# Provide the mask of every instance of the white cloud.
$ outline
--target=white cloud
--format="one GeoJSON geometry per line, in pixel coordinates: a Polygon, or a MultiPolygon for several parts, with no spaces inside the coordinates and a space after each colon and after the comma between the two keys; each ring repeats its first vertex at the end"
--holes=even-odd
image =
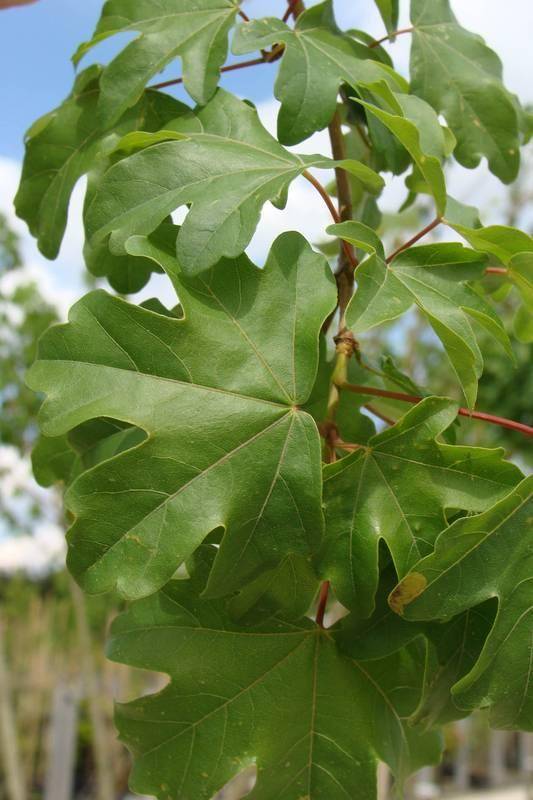
{"type": "Polygon", "coordinates": [[[23,570],[31,574],[38,574],[64,563],[65,541],[63,530],[58,523],[59,509],[57,492],[40,487],[32,476],[30,459],[21,457],[16,448],[9,446],[0,446],[0,508],[4,509],[13,521],[0,520],[0,574],[23,570]],[[38,508],[38,516],[33,512],[38,508]]]}

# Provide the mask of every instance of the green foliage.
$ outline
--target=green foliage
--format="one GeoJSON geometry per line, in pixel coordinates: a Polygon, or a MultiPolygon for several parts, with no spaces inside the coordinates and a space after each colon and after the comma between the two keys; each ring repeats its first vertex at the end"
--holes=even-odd
{"type": "Polygon", "coordinates": [[[169,686],[157,695],[118,707],[117,722],[121,735],[138,756],[131,784],[138,793],[153,791],[156,774],[162,798],[187,797],[209,798],[237,772],[256,762],[259,776],[251,797],[259,799],[275,798],[370,796],[375,794],[377,759],[385,761],[400,780],[421,763],[434,762],[439,756],[439,737],[410,731],[403,718],[415,707],[421,678],[417,665],[418,647],[411,647],[385,659],[362,663],[343,654],[336,642],[336,630],[325,633],[306,618],[297,624],[274,619],[266,624],[245,630],[234,625],[216,602],[199,599],[190,581],[173,581],[158,594],[137,603],[114,624],[109,647],[109,657],[123,663],[164,672],[172,678],[169,686]]]}
{"type": "MultiPolygon", "coordinates": [[[[157,297],[139,305],[99,290],[78,301],[67,322],[46,332],[28,379],[38,396],[43,437],[34,451],[34,472],[43,485],[63,481],[73,522],[69,535],[69,569],[89,593],[116,590],[132,603],[112,627],[110,658],[171,677],[164,691],[119,707],[116,724],[135,757],[132,786],[161,800],[212,797],[230,778],[253,763],[257,769],[255,800],[375,799],[377,761],[388,763],[399,789],[410,772],[439,759],[439,726],[478,707],[490,707],[494,726],[533,729],[531,650],[531,485],[484,429],[450,398],[462,394],[473,413],[478,390],[488,412],[518,414],[506,423],[516,438],[528,432],[529,339],[533,338],[531,236],[511,226],[481,227],[476,210],[447,197],[445,171],[449,159],[472,168],[485,156],[492,171],[507,183],[516,176],[528,117],[501,83],[501,63],[479,37],[460,28],[446,1],[412,0],[411,84],[395,71],[388,53],[367,32],[338,29],[330,0],[307,9],[293,3],[284,20],[270,17],[248,20],[234,0],[108,0],[92,40],[78,49],[75,61],[109,35],[139,33],[106,67],[91,66],[78,76],[71,96],[30,129],[17,207],[45,254],[55,258],[61,243],[72,189],[87,174],[84,256],[89,270],[123,295],[140,290],[155,271],[164,272],[176,291],[176,305],[168,310],[157,297]],[[283,210],[293,180],[308,178],[329,206],[335,224],[316,234],[322,256],[299,234],[288,232],[275,239],[263,269],[252,264],[245,253],[267,202],[283,210]],[[234,54],[256,53],[253,65],[281,59],[274,92],[281,103],[277,139],[266,132],[253,105],[217,87],[231,35],[234,54]],[[379,207],[385,172],[407,173],[407,212],[395,251],[387,257],[389,233],[379,207]],[[179,56],[194,109],[147,85],[156,73],[179,56]],[[299,155],[287,148],[328,126],[333,154],[299,155]],[[413,347],[393,361],[384,342],[412,337],[413,347]],[[331,626],[327,613],[329,589],[348,615],[331,626]],[[335,184],[322,188],[313,170],[335,170],[335,184]],[[469,245],[439,240],[447,225],[469,245]],[[438,241],[413,246],[441,222],[438,241]],[[430,194],[438,217],[424,228],[430,194]],[[177,208],[184,212],[181,228],[171,220],[177,208]],[[454,371],[443,370],[443,349],[454,371]]],[[[399,3],[377,0],[391,43],[396,37],[399,3]]],[[[5,238],[5,268],[14,262],[10,240],[5,238]]]]}
{"type": "Polygon", "coordinates": [[[450,7],[449,0],[411,0],[411,20],[414,27],[411,56],[411,86],[413,93],[429,102],[437,112],[443,113],[457,140],[454,155],[460,163],[469,168],[477,166],[482,156],[486,157],[491,171],[507,184],[516,178],[519,169],[520,119],[521,110],[515,98],[502,84],[502,65],[497,55],[486,45],[481,37],[466,30],[459,25],[450,7]]]}

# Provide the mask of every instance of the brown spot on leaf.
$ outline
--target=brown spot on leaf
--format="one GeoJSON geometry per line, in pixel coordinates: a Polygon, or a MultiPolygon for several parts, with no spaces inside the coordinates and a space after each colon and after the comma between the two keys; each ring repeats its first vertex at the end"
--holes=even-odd
{"type": "Polygon", "coordinates": [[[389,605],[395,613],[402,615],[405,607],[418,597],[426,588],[427,584],[427,580],[424,575],[415,572],[406,576],[396,588],[394,589],[389,598],[389,605]]]}

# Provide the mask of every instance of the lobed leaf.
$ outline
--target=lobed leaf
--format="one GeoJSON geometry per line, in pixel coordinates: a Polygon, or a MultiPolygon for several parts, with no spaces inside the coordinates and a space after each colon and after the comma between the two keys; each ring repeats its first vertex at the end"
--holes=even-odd
{"type": "Polygon", "coordinates": [[[233,43],[233,53],[238,54],[248,53],[275,44],[284,43],[285,49],[275,87],[275,96],[282,104],[278,120],[278,139],[286,145],[297,144],[328,125],[335,114],[339,87],[344,83],[355,88],[360,84],[384,80],[400,91],[407,88],[405,81],[388,65],[376,60],[373,51],[347,34],[341,33],[335,22],[332,0],[327,0],[301,13],[294,29],[274,17],[255,20],[238,26],[233,43]]]}
{"type": "Polygon", "coordinates": [[[364,618],[372,614],[379,575],[378,563],[380,540],[385,542],[391,554],[397,575],[404,576],[421,557],[431,550],[437,536],[446,524],[445,511],[460,510],[472,512],[485,510],[495,499],[505,496],[522,476],[518,468],[502,459],[502,450],[497,450],[440,444],[434,440],[453,423],[457,412],[457,405],[446,399],[432,397],[425,399],[405,414],[394,426],[371,438],[367,445],[337,462],[324,468],[324,490],[326,521],[326,537],[320,560],[320,571],[324,577],[330,579],[341,602],[364,618]]]}
{"type": "MultiPolygon", "coordinates": [[[[210,267],[223,257],[232,258],[241,254],[250,241],[258,223],[262,207],[268,200],[276,201],[283,197],[290,182],[310,167],[330,168],[340,163],[321,156],[297,156],[284,148],[262,127],[255,108],[220,89],[209,104],[198,111],[197,119],[201,125],[201,133],[187,132],[186,138],[158,143],[123,159],[108,171],[96,191],[86,212],[86,228],[89,241],[94,245],[111,233],[111,249],[122,246],[131,235],[151,233],[174,209],[186,204],[192,206],[179,233],[177,244],[178,259],[184,272],[192,276],[210,267]]],[[[343,161],[341,166],[351,171],[373,191],[382,189],[382,178],[360,162],[343,161]]]]}
{"type": "MultiPolygon", "coordinates": [[[[181,275],[166,242],[136,242],[138,252],[161,261],[173,277],[185,314],[184,320],[152,312],[97,291],[88,295],[71,310],[69,325],[52,328],[40,344],[39,359],[29,373],[29,385],[47,394],[40,420],[46,435],[60,435],[87,421],[105,417],[136,426],[148,435],[141,443],[83,473],[71,486],[65,500],[77,519],[69,534],[69,568],[89,592],[105,591],[116,585],[131,598],[158,590],[215,527],[226,530],[207,589],[213,595],[229,594],[264,570],[274,568],[292,552],[310,556],[321,544],[322,522],[319,435],[312,418],[299,408],[309,397],[317,371],[319,330],[335,303],[334,280],[323,257],[313,252],[302,237],[294,233],[278,237],[264,270],[257,270],[245,257],[220,264],[200,278],[190,279],[181,275]],[[271,310],[276,308],[276,324],[272,325],[271,310]]],[[[173,243],[176,231],[171,225],[166,238],[173,243]]]]}
{"type": "Polygon", "coordinates": [[[384,322],[396,319],[416,304],[442,342],[452,366],[456,373],[469,408],[474,406],[477,393],[477,383],[483,369],[483,358],[478,346],[471,319],[482,325],[501,345],[513,359],[511,346],[501,319],[486,301],[469,287],[467,282],[483,276],[486,260],[481,254],[453,243],[414,247],[400,253],[389,266],[377,255],[369,257],[358,269],[358,289],[348,307],[346,317],[349,328],[355,333],[367,331],[384,322]]]}
{"type": "Polygon", "coordinates": [[[497,55],[486,45],[481,37],[466,30],[459,25],[448,0],[411,0],[411,20],[413,27],[411,58],[411,91],[432,105],[437,112],[444,115],[457,140],[454,156],[464,166],[470,168],[476,167],[484,155],[487,159],[490,170],[504,182],[509,183],[517,177],[520,160],[519,119],[516,100],[502,84],[502,65],[497,55]]]}
{"type": "Polygon", "coordinates": [[[387,762],[400,783],[411,771],[437,760],[440,748],[437,734],[421,735],[404,723],[404,718],[415,706],[420,693],[421,678],[416,649],[408,649],[382,661],[362,663],[343,655],[336,646],[335,633],[325,632],[306,619],[293,625],[276,619],[265,625],[243,629],[234,625],[217,603],[198,599],[186,581],[173,581],[157,595],[138,602],[114,623],[108,655],[115,661],[168,674],[172,680],[162,692],[117,707],[117,722],[121,738],[135,754],[132,789],[166,800],[193,797],[208,800],[233,776],[254,763],[257,768],[257,782],[249,797],[254,800],[285,800],[357,797],[363,800],[375,800],[377,759],[387,762]]]}
{"type": "Polygon", "coordinates": [[[515,489],[489,509],[476,516],[459,519],[438,537],[434,553],[416,564],[390,596],[391,607],[407,619],[420,620],[445,619],[473,608],[492,598],[497,598],[498,609],[494,623],[477,660],[470,670],[453,688],[453,696],[457,704],[464,709],[472,709],[481,705],[490,707],[491,724],[500,728],[519,728],[524,730],[533,729],[532,619],[533,545],[533,477],[523,480],[515,489]]]}
{"type": "Polygon", "coordinates": [[[149,131],[155,131],[187,110],[186,106],[167,95],[154,91],[146,92],[135,105],[111,128],[100,129],[96,122],[96,109],[100,92],[101,69],[95,66],[89,68],[78,75],[72,92],[59,107],[36,122],[28,132],[26,138],[26,151],[20,184],[15,201],[16,212],[27,224],[43,255],[52,259],[57,256],[64,235],[70,198],[75,185],[80,178],[95,168],[105,155],[112,151],[118,141],[129,131],[140,128],[149,131]]]}
{"type": "Polygon", "coordinates": [[[101,86],[102,92],[98,101],[97,114],[99,122],[104,126],[112,125],[126,110],[137,102],[150,79],[178,57],[182,58],[184,86],[196,102],[204,104],[211,98],[217,87],[220,69],[226,59],[228,47],[228,36],[238,11],[238,4],[233,0],[159,0],[155,3],[151,0],[107,0],[92,39],[79,47],[73,58],[75,65],[97,44],[111,36],[139,31],[140,36],[129,43],[104,70],[101,86]]]}

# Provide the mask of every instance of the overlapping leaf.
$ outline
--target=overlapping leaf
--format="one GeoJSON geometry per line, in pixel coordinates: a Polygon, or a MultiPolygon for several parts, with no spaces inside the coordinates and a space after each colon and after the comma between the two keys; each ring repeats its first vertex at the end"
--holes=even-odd
{"type": "Polygon", "coordinates": [[[375,0],[376,4],[378,8],[387,30],[390,33],[396,30],[398,25],[399,13],[399,0],[375,0]]]}
{"type": "Polygon", "coordinates": [[[533,729],[533,603],[533,478],[526,478],[508,496],[480,515],[458,520],[438,537],[434,553],[418,563],[393,592],[390,602],[393,609],[408,619],[421,620],[444,619],[471,609],[492,598],[497,598],[498,608],[496,619],[479,657],[472,669],[453,688],[454,697],[460,708],[491,707],[491,723],[496,727],[533,729]]]}
{"type": "MultiPolygon", "coordinates": [[[[182,140],[161,142],[123,159],[108,171],[93,198],[86,216],[87,237],[95,243],[112,233],[112,242],[124,242],[130,235],[150,233],[173,210],[184,204],[193,204],[176,240],[178,259],[185,273],[195,274],[211,266],[223,257],[233,258],[241,254],[250,241],[258,223],[262,206],[269,200],[283,203],[289,183],[310,166],[330,168],[337,163],[321,156],[298,156],[286,150],[262,127],[254,107],[219,89],[212,101],[197,113],[202,132],[183,134],[182,140]]],[[[372,191],[379,191],[384,183],[378,175],[360,162],[345,161],[342,166],[352,170],[372,191]]]]}
{"type": "MultiPolygon", "coordinates": [[[[82,474],[67,493],[67,503],[77,519],[70,533],[69,567],[89,591],[103,591],[116,584],[128,596],[139,596],[158,589],[213,529],[222,526],[226,529],[208,588],[214,594],[230,593],[263,569],[275,567],[289,553],[311,554],[320,544],[322,525],[319,436],[311,417],[298,409],[311,392],[317,367],[319,329],[335,303],[334,282],[326,262],[297,234],[285,234],[276,241],[264,270],[257,270],[245,257],[218,265],[200,279],[186,279],[173,274],[186,315],[184,320],[161,315],[99,292],[88,295],[72,309],[69,324],[52,329],[41,342],[40,359],[29,374],[31,385],[48,395],[41,416],[44,433],[57,436],[91,419],[106,417],[134,425],[149,434],[144,442],[82,474]]],[[[144,254],[150,256],[155,246],[147,242],[144,254]]]]}
{"type": "Polygon", "coordinates": [[[389,265],[378,255],[370,256],[357,271],[358,290],[351,301],[346,314],[347,324],[354,333],[366,331],[384,322],[398,318],[415,303],[442,342],[459,381],[468,405],[474,407],[477,391],[477,383],[483,369],[483,360],[470,319],[477,321],[505,348],[511,358],[513,357],[509,341],[502,322],[490,305],[468,286],[467,281],[482,277],[486,261],[482,255],[454,243],[414,247],[403,252],[389,265]]]}
{"type": "Polygon", "coordinates": [[[17,214],[27,223],[43,254],[49,258],[56,258],[64,234],[70,197],[78,179],[95,167],[99,157],[111,150],[128,131],[137,130],[156,131],[170,120],[179,116],[186,107],[167,95],[153,91],[146,92],[138,103],[123,116],[113,128],[98,129],[95,116],[99,93],[101,69],[92,66],[78,76],[71,94],[58,108],[38,120],[27,133],[26,152],[20,186],[15,201],[17,214]]]}
{"type": "Polygon", "coordinates": [[[372,613],[378,578],[379,541],[384,540],[391,554],[398,576],[404,576],[421,556],[430,551],[437,536],[446,524],[445,511],[450,510],[483,511],[497,498],[504,497],[520,478],[520,470],[502,459],[502,451],[441,444],[434,441],[454,420],[458,408],[452,401],[431,397],[423,400],[392,427],[372,438],[366,446],[336,463],[325,467],[324,482],[327,533],[321,564],[322,574],[331,580],[342,603],[365,617],[372,613]]]}
{"type": "Polygon", "coordinates": [[[384,158],[384,167],[397,174],[403,172],[411,161],[415,164],[421,179],[427,186],[430,193],[434,196],[438,213],[442,214],[446,206],[446,188],[441,163],[446,153],[446,141],[444,131],[433,108],[419,97],[394,91],[383,81],[376,83],[360,86],[361,98],[354,98],[365,108],[368,128],[373,147],[384,158]],[[408,153],[408,159],[404,158],[404,153],[408,153]]]}
{"type": "Polygon", "coordinates": [[[503,279],[511,281],[516,287],[521,296],[523,304],[519,309],[515,321],[515,328],[519,338],[527,342],[533,341],[533,238],[528,234],[513,227],[497,225],[475,228],[453,221],[447,223],[458,232],[462,237],[478,250],[486,253],[506,266],[507,272],[503,279]]]}
{"type": "Polygon", "coordinates": [[[421,736],[402,722],[418,702],[421,679],[416,649],[405,650],[388,659],[363,664],[342,655],[335,645],[335,633],[325,633],[307,619],[294,625],[278,620],[253,628],[239,629],[224,613],[219,603],[199,600],[185,581],[173,581],[155,596],[140,601],[114,623],[109,650],[111,659],[134,666],[168,673],[172,681],[162,692],[118,707],[117,721],[121,737],[136,756],[131,786],[138,792],[154,795],[162,800],[209,799],[232,777],[253,763],[257,768],[257,782],[249,797],[254,800],[285,800],[356,797],[362,800],[375,800],[377,760],[386,761],[401,782],[410,771],[439,758],[439,738],[434,734],[421,736]]]}
{"type": "Polygon", "coordinates": [[[220,68],[226,59],[228,35],[239,9],[236,0],[123,0],[107,0],[92,39],[79,47],[74,57],[75,64],[95,45],[109,37],[121,33],[140,32],[140,36],[131,42],[107,65],[102,78],[102,93],[98,103],[98,115],[101,123],[107,126],[116,121],[125,110],[136,103],[150,79],[177,57],[182,58],[184,85],[191,96],[200,104],[205,104],[214,93],[217,86],[220,68]]]}
{"type": "Polygon", "coordinates": [[[285,43],[285,50],[275,88],[275,94],[282,104],[278,120],[278,138],[285,144],[296,144],[307,138],[314,132],[327,126],[335,113],[339,88],[342,82],[357,88],[358,84],[385,80],[401,91],[407,88],[405,81],[386,64],[373,60],[372,50],[339,30],[334,19],[332,0],[327,0],[307,10],[299,17],[295,29],[291,29],[277,18],[264,18],[241,25],[237,30],[233,44],[233,51],[237,54],[247,53],[278,43],[285,43]]]}
{"type": "Polygon", "coordinates": [[[516,99],[506,90],[502,82],[502,65],[497,55],[486,45],[481,37],[466,30],[459,25],[451,9],[449,0],[411,0],[411,20],[414,27],[411,54],[411,91],[428,102],[439,112],[444,115],[457,140],[454,155],[460,163],[469,168],[476,167],[484,155],[487,159],[491,171],[506,183],[511,182],[517,176],[520,160],[519,122],[516,99]]]}

